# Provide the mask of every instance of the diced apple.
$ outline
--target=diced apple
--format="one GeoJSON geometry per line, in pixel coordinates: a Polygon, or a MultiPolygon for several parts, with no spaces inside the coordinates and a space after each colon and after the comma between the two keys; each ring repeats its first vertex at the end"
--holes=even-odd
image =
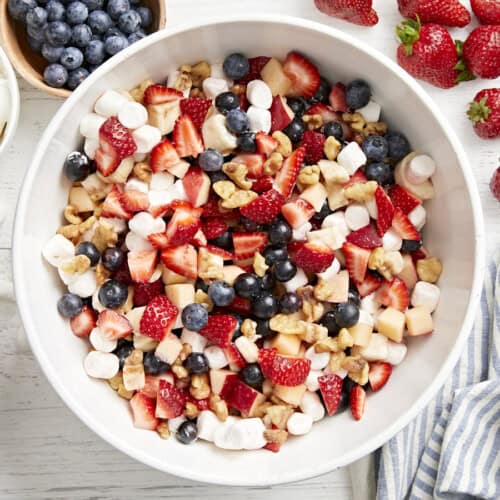
{"type": "Polygon", "coordinates": [[[241,267],[234,265],[226,265],[223,269],[223,280],[225,281],[232,286],[239,275],[245,273],[245,272],[241,267]]]}
{"type": "Polygon", "coordinates": [[[345,237],[337,227],[333,226],[328,226],[326,228],[314,231],[310,231],[306,236],[309,241],[319,240],[333,250],[341,248],[345,240],[345,237]]]}
{"type": "Polygon", "coordinates": [[[281,62],[274,58],[271,58],[261,71],[261,75],[262,79],[270,88],[273,96],[278,95],[286,95],[290,89],[292,84],[291,80],[285,75],[281,62]]]}
{"type": "Polygon", "coordinates": [[[213,393],[217,395],[226,396],[230,394],[234,381],[238,379],[238,374],[229,370],[223,369],[211,369],[209,373],[210,382],[211,388],[213,393]]]}
{"type": "Polygon", "coordinates": [[[332,184],[328,186],[328,203],[331,210],[334,211],[349,204],[348,201],[344,194],[344,188],[339,184],[332,184]]]}
{"type": "Polygon", "coordinates": [[[172,132],[176,121],[180,114],[180,99],[162,104],[150,105],[148,107],[149,125],[156,126],[160,131],[163,136],[172,132]]]}
{"type": "Polygon", "coordinates": [[[185,176],[189,169],[190,165],[189,163],[183,160],[181,160],[175,164],[168,167],[166,170],[173,175],[181,179],[185,176]]]}
{"type": "Polygon", "coordinates": [[[349,175],[345,168],[339,165],[337,162],[328,160],[320,160],[318,163],[319,168],[327,186],[333,186],[331,185],[347,182],[349,179],[349,175]]]}
{"type": "Polygon", "coordinates": [[[396,342],[402,342],[405,326],[405,314],[393,308],[388,307],[376,318],[376,329],[379,333],[396,342]]]}
{"type": "Polygon", "coordinates": [[[228,404],[232,407],[240,411],[244,418],[255,416],[257,409],[265,402],[266,398],[263,394],[242,382],[237,378],[233,383],[231,394],[229,397],[228,404]]]}
{"type": "Polygon", "coordinates": [[[357,324],[349,328],[348,327],[349,332],[353,338],[354,342],[354,345],[365,347],[369,343],[372,335],[373,327],[365,323],[358,322],[357,324]]]}
{"type": "Polygon", "coordinates": [[[273,391],[276,396],[285,402],[297,408],[301,403],[307,387],[305,384],[295,386],[291,386],[275,385],[273,391]]]}
{"type": "Polygon", "coordinates": [[[188,278],[177,273],[164,266],[162,268],[162,280],[165,285],[177,284],[180,283],[193,283],[193,281],[188,278]]]}
{"type": "Polygon", "coordinates": [[[273,99],[270,109],[271,117],[271,132],[279,131],[286,127],[294,118],[294,113],[286,103],[285,98],[280,95],[276,95],[273,99]]]}
{"type": "Polygon", "coordinates": [[[388,343],[389,341],[387,337],[381,334],[373,333],[370,337],[368,344],[364,346],[360,349],[359,353],[365,360],[369,361],[373,361],[386,360],[388,353],[388,343]]]}
{"type": "Polygon", "coordinates": [[[333,293],[328,297],[327,302],[339,303],[348,301],[349,281],[349,275],[347,270],[342,270],[328,280],[328,284],[334,289],[333,293]]]}
{"type": "Polygon", "coordinates": [[[201,247],[198,252],[198,274],[201,278],[206,279],[223,279],[223,273],[224,261],[222,256],[211,253],[205,248],[201,247]]]}
{"type": "Polygon", "coordinates": [[[314,208],[316,212],[320,211],[327,197],[327,193],[326,189],[322,183],[317,183],[307,188],[300,194],[300,198],[304,199],[310,203],[314,208]]]}
{"type": "Polygon", "coordinates": [[[199,167],[191,167],[187,172],[182,179],[183,187],[189,202],[195,207],[199,207],[205,204],[208,200],[211,184],[210,179],[206,173],[199,167]]]}
{"type": "Polygon", "coordinates": [[[82,187],[71,187],[69,194],[69,204],[75,208],[77,212],[89,212],[95,210],[95,204],[87,191],[82,187]]]}
{"type": "Polygon", "coordinates": [[[169,300],[181,311],[186,306],[195,302],[195,289],[193,285],[189,283],[180,283],[178,284],[167,285],[165,288],[166,294],[169,300]]]}
{"type": "Polygon", "coordinates": [[[288,334],[284,334],[278,333],[270,342],[270,346],[276,348],[279,354],[294,356],[298,356],[300,350],[301,344],[301,340],[298,335],[288,334]]]}
{"type": "Polygon", "coordinates": [[[121,184],[126,182],[129,176],[133,169],[135,163],[132,157],[128,157],[123,159],[120,163],[116,170],[109,176],[105,177],[98,171],[97,174],[104,182],[116,184],[121,184]]]}
{"type": "Polygon", "coordinates": [[[140,333],[140,322],[146,306],[141,306],[143,307],[136,307],[127,312],[125,315],[131,325],[133,333],[140,333]]]}
{"type": "Polygon", "coordinates": [[[406,311],[406,324],[409,336],[416,336],[428,334],[432,333],[434,328],[432,316],[430,312],[426,307],[422,306],[417,306],[406,311]]]}
{"type": "Polygon", "coordinates": [[[163,361],[169,364],[173,364],[182,350],[182,343],[177,336],[170,332],[169,332],[158,345],[155,351],[155,355],[163,361]]]}
{"type": "Polygon", "coordinates": [[[404,281],[408,289],[408,290],[412,290],[415,286],[418,280],[418,277],[412,257],[408,254],[403,254],[403,268],[401,272],[396,276],[404,281]]]}

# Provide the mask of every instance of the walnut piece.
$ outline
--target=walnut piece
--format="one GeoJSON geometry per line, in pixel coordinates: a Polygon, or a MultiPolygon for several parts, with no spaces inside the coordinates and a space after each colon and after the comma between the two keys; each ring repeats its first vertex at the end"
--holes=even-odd
{"type": "Polygon", "coordinates": [[[200,413],[198,407],[193,403],[189,401],[185,403],[184,412],[184,416],[189,419],[193,419],[197,417],[200,413]]]}
{"type": "Polygon", "coordinates": [[[338,336],[338,340],[339,350],[344,351],[346,348],[351,347],[354,345],[354,340],[352,336],[349,331],[345,328],[342,328],[339,333],[338,336]]]}
{"type": "Polygon", "coordinates": [[[318,320],[323,316],[324,312],[324,305],[313,298],[307,300],[303,300],[302,308],[306,321],[310,322],[314,322],[318,320]]]}
{"type": "Polygon", "coordinates": [[[177,365],[183,363],[186,359],[192,352],[192,348],[190,344],[188,343],[184,343],[176,361],[178,361],[177,365]]]}
{"type": "Polygon", "coordinates": [[[373,249],[369,257],[368,264],[368,268],[372,270],[376,270],[383,265],[384,261],[385,252],[383,248],[382,247],[378,247],[374,249],[373,249]]]}
{"type": "Polygon", "coordinates": [[[340,351],[339,341],[338,338],[328,337],[324,339],[317,341],[314,345],[315,352],[321,353],[322,352],[335,352],[340,351]]]}
{"type": "Polygon", "coordinates": [[[324,153],[327,159],[332,161],[336,159],[341,149],[341,145],[339,141],[333,136],[329,136],[326,140],[323,147],[324,153]]]}
{"type": "Polygon", "coordinates": [[[372,199],[376,190],[378,186],[377,182],[373,181],[368,181],[366,182],[358,182],[351,185],[344,189],[344,194],[347,199],[353,200],[359,202],[363,202],[368,201],[372,199]]]}
{"type": "Polygon", "coordinates": [[[324,124],[322,115],[318,114],[306,114],[304,115],[303,116],[303,121],[306,123],[309,130],[315,130],[320,128],[324,124]]]}
{"type": "Polygon", "coordinates": [[[264,436],[265,440],[269,443],[278,444],[282,444],[286,441],[288,436],[288,432],[286,430],[282,429],[268,429],[264,430],[264,436]]]}
{"type": "Polygon", "coordinates": [[[347,356],[344,360],[342,364],[342,368],[348,372],[348,376],[355,382],[361,385],[365,385],[368,381],[369,366],[368,362],[359,356],[347,356]]]}
{"type": "Polygon", "coordinates": [[[257,323],[254,321],[248,318],[246,318],[242,323],[240,329],[243,335],[249,339],[253,339],[256,335],[256,331],[257,323]]]}
{"type": "Polygon", "coordinates": [[[212,186],[213,189],[218,196],[224,200],[229,199],[237,190],[236,186],[233,182],[229,181],[216,181],[212,186]]]}
{"type": "Polygon", "coordinates": [[[264,258],[263,255],[258,252],[256,252],[254,256],[253,267],[255,272],[259,277],[263,277],[269,267],[266,263],[264,258]]]}
{"type": "Polygon", "coordinates": [[[334,293],[334,289],[329,283],[329,282],[321,278],[318,278],[318,282],[314,288],[314,297],[318,300],[323,301],[327,301],[330,296],[334,293]]]}
{"type": "Polygon", "coordinates": [[[72,259],[66,262],[61,265],[61,270],[68,274],[81,274],[87,271],[90,267],[91,262],[89,258],[85,255],[80,254],[76,256],[72,259]]]}
{"type": "Polygon", "coordinates": [[[146,90],[149,86],[153,85],[155,83],[151,80],[145,80],[142,82],[136,87],[129,91],[129,95],[130,94],[134,100],[134,101],[142,103],[144,99],[144,95],[146,90]]]}
{"type": "Polygon", "coordinates": [[[247,178],[248,172],[247,166],[241,163],[234,162],[230,162],[223,165],[222,169],[225,174],[241,189],[245,190],[249,190],[252,186],[252,182],[247,178]]]}
{"type": "Polygon", "coordinates": [[[223,262],[222,258],[216,255],[212,254],[205,248],[201,247],[198,253],[198,275],[201,279],[205,280],[216,279],[223,279],[223,262]]]}
{"type": "Polygon", "coordinates": [[[297,316],[290,314],[278,314],[270,319],[270,329],[277,332],[285,334],[301,334],[305,333],[306,329],[305,322],[297,319],[297,316]]]}
{"type": "MultiPolygon", "coordinates": [[[[256,192],[248,190],[237,190],[227,199],[223,199],[220,203],[220,207],[228,209],[239,208],[246,205],[258,197],[258,195],[256,192]]],[[[218,181],[221,182],[227,182],[225,181],[218,181]]]]}
{"type": "Polygon", "coordinates": [[[311,323],[304,321],[300,323],[302,323],[305,329],[305,332],[301,334],[301,339],[311,344],[326,339],[328,336],[328,332],[327,328],[321,325],[315,323],[311,323]]]}
{"type": "Polygon", "coordinates": [[[96,270],[96,280],[98,285],[100,286],[110,277],[111,273],[112,272],[108,270],[103,266],[102,262],[99,262],[96,267],[95,272],[96,270]]]}
{"type": "Polygon", "coordinates": [[[190,394],[196,399],[198,400],[207,398],[210,394],[211,390],[210,388],[208,374],[193,374],[191,378],[191,385],[189,389],[190,394]]]}
{"type": "Polygon", "coordinates": [[[397,251],[385,252],[381,246],[371,251],[368,263],[368,268],[377,271],[387,280],[391,280],[393,276],[398,274],[403,270],[404,262],[401,254],[397,251]]]}
{"type": "Polygon", "coordinates": [[[163,421],[156,427],[156,431],[162,439],[168,439],[170,436],[170,432],[167,421],[163,421]]]}
{"type": "Polygon", "coordinates": [[[343,113],[342,117],[343,121],[349,124],[352,130],[356,131],[357,132],[361,132],[363,129],[366,123],[365,119],[363,117],[360,113],[343,113]]]}
{"type": "Polygon", "coordinates": [[[179,73],[175,82],[174,83],[174,88],[179,91],[183,92],[183,91],[192,88],[192,79],[191,74],[192,68],[188,65],[184,65],[179,68],[179,73]]]}
{"type": "Polygon", "coordinates": [[[103,252],[106,248],[115,246],[118,240],[118,236],[112,223],[103,221],[99,221],[91,240],[92,242],[100,252],[103,252]]]}
{"type": "Polygon", "coordinates": [[[275,150],[265,162],[263,169],[265,175],[273,176],[279,171],[282,166],[284,159],[282,154],[276,151],[275,150]]]}
{"type": "Polygon", "coordinates": [[[181,365],[174,365],[176,364],[172,365],[171,370],[178,379],[184,379],[188,377],[189,373],[187,369],[181,365]]]}
{"type": "Polygon", "coordinates": [[[301,169],[297,180],[300,184],[305,186],[317,184],[319,182],[320,174],[320,170],[319,166],[315,165],[310,165],[312,166],[307,166],[301,169]]]}
{"type": "Polygon", "coordinates": [[[230,91],[239,96],[245,94],[246,92],[246,85],[244,84],[234,84],[230,89],[230,91]]]}
{"type": "Polygon", "coordinates": [[[149,184],[151,180],[152,172],[150,166],[147,162],[139,162],[134,165],[133,170],[133,174],[140,180],[144,182],[149,184]]]}
{"type": "Polygon", "coordinates": [[[431,258],[422,259],[418,260],[416,265],[417,269],[417,273],[420,280],[425,281],[431,283],[436,283],[442,273],[443,267],[440,261],[435,257],[429,257],[431,258]]]}
{"type": "Polygon", "coordinates": [[[336,372],[340,370],[344,361],[346,357],[346,356],[345,352],[341,351],[337,352],[332,352],[328,366],[330,371],[332,372],[336,372]]]}
{"type": "Polygon", "coordinates": [[[82,223],[82,218],[79,216],[77,211],[75,207],[71,205],[67,205],[64,210],[64,216],[68,223],[78,225],[82,223]]]}
{"type": "Polygon", "coordinates": [[[293,409],[289,405],[281,404],[276,404],[267,408],[266,414],[270,417],[272,424],[273,424],[280,429],[286,428],[286,424],[289,418],[293,412],[293,409]]]}
{"type": "Polygon", "coordinates": [[[365,137],[371,135],[384,135],[387,133],[388,127],[386,123],[382,121],[378,121],[380,122],[368,122],[363,129],[362,133],[365,137]]]}
{"type": "Polygon", "coordinates": [[[227,404],[224,400],[221,399],[219,395],[214,394],[210,396],[209,403],[210,408],[221,421],[226,421],[229,414],[227,404]]]}
{"type": "Polygon", "coordinates": [[[192,85],[197,88],[201,88],[203,81],[211,75],[211,69],[209,63],[206,61],[201,61],[191,67],[191,73],[192,85]]]}
{"type": "Polygon", "coordinates": [[[208,311],[211,312],[213,309],[214,305],[207,293],[200,289],[197,289],[195,295],[195,302],[199,304],[205,305],[208,311]]]}
{"type": "Polygon", "coordinates": [[[278,141],[279,145],[276,151],[286,157],[290,156],[293,150],[292,143],[289,137],[281,131],[275,131],[271,136],[278,141]]]}

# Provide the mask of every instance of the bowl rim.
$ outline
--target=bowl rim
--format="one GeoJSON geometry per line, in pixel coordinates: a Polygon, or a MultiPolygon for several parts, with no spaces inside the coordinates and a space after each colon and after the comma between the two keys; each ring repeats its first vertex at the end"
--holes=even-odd
{"type": "Polygon", "coordinates": [[[214,18],[202,23],[196,22],[185,23],[175,28],[155,33],[121,52],[100,67],[74,91],[70,97],[61,107],[46,128],[23,180],[16,211],[13,235],[13,270],[15,294],[20,314],[31,348],[44,373],[65,404],[92,430],[106,441],[133,458],[156,469],[188,479],[208,483],[232,486],[267,486],[304,480],[329,472],[339,467],[347,465],[379,448],[414,419],[441,387],[457,361],[470,332],[479,301],[485,272],[485,237],[483,216],[479,194],[466,154],[457,136],[432,99],[416,81],[388,57],[356,38],[339,30],[317,22],[284,15],[234,15],[214,18]],[[67,391],[60,382],[58,374],[51,367],[38,338],[37,328],[31,316],[29,304],[20,284],[23,282],[22,241],[24,230],[24,218],[38,165],[52,137],[53,131],[61,125],[67,111],[100,77],[104,73],[117,66],[127,58],[162,39],[173,37],[180,33],[198,28],[224,24],[255,23],[284,24],[307,29],[325,34],[364,51],[405,82],[425,106],[430,109],[456,153],[459,165],[463,172],[472,207],[474,227],[475,254],[473,276],[470,296],[463,323],[453,347],[434,380],[408,411],[402,415],[390,426],[360,446],[343,455],[340,459],[335,459],[319,464],[314,464],[299,471],[291,470],[278,475],[239,481],[221,475],[214,478],[212,474],[191,470],[185,466],[174,463],[167,463],[145,455],[141,450],[134,449],[125,442],[114,438],[105,427],[97,423],[87,409],[82,407],[75,395],[67,391]]]}
{"type": "Polygon", "coordinates": [[[17,130],[18,123],[20,112],[20,96],[19,87],[16,75],[12,65],[6,53],[0,45],[0,66],[7,80],[9,92],[10,92],[11,102],[9,117],[3,137],[0,141],[0,156],[4,153],[10,144],[17,130]]]}

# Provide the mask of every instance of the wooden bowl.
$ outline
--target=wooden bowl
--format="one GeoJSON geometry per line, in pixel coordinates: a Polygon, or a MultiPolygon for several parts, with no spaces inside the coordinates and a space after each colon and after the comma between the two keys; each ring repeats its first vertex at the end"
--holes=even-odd
{"type": "MultiPolygon", "coordinates": [[[[12,64],[19,74],[33,86],[51,95],[59,97],[66,98],[71,94],[70,90],[63,88],[54,88],[47,85],[43,79],[43,73],[44,69],[48,63],[42,56],[31,49],[28,43],[26,29],[24,24],[11,18],[7,9],[8,0],[0,0],[0,43],[7,54],[12,64]]],[[[153,26],[149,32],[155,32],[164,28],[166,23],[166,11],[165,0],[143,0],[143,4],[151,9],[153,16],[153,26]]]]}

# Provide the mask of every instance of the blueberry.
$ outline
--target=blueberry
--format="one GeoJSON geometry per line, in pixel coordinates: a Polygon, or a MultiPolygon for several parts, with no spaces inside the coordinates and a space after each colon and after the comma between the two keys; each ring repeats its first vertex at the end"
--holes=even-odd
{"type": "Polygon", "coordinates": [[[369,103],[371,96],[371,88],[365,81],[360,79],[352,80],[347,86],[345,96],[345,101],[348,107],[354,110],[361,108],[365,106],[369,103]]]}
{"type": "Polygon", "coordinates": [[[294,143],[300,142],[306,129],[305,123],[299,118],[295,118],[292,122],[283,129],[283,133],[288,136],[290,140],[294,143]]]}
{"type": "Polygon", "coordinates": [[[191,374],[200,374],[207,373],[209,369],[209,365],[208,361],[206,357],[203,353],[197,352],[193,352],[188,355],[184,363],[185,367],[189,372],[191,374]]]}
{"type": "Polygon", "coordinates": [[[75,253],[77,255],[84,255],[88,257],[90,261],[91,266],[96,266],[99,261],[101,256],[97,248],[92,242],[88,242],[84,241],[79,244],[76,248],[75,253]]]}
{"type": "Polygon", "coordinates": [[[240,221],[241,224],[246,231],[250,232],[261,231],[263,228],[263,226],[243,216],[241,216],[240,221]]]}
{"type": "Polygon", "coordinates": [[[198,331],[206,325],[208,321],[208,311],[202,304],[193,303],[186,306],[182,311],[182,322],[185,328],[192,331],[198,331]]]}
{"type": "Polygon", "coordinates": [[[296,117],[300,117],[301,116],[305,113],[306,107],[306,103],[304,99],[300,97],[292,97],[287,99],[287,104],[289,107],[294,113],[296,117]]]}
{"type": "Polygon", "coordinates": [[[87,22],[91,29],[94,34],[103,35],[113,24],[111,19],[109,15],[105,12],[101,10],[94,10],[89,14],[87,22]]]}
{"type": "Polygon", "coordinates": [[[330,310],[323,315],[318,323],[327,328],[329,336],[335,336],[339,334],[340,328],[336,321],[336,310],[330,310]]]}
{"type": "Polygon", "coordinates": [[[83,302],[81,298],[77,295],[70,293],[66,293],[58,300],[57,307],[59,314],[64,317],[68,318],[72,317],[81,312],[83,306],[83,302]]]}
{"type": "Polygon", "coordinates": [[[176,437],[179,442],[183,444],[190,444],[196,440],[198,436],[198,432],[197,427],[195,422],[188,420],[180,425],[176,433],[176,437]]]}
{"type": "Polygon", "coordinates": [[[128,293],[128,287],[123,283],[119,281],[112,279],[107,281],[103,284],[99,290],[98,295],[99,300],[101,304],[105,307],[115,309],[123,305],[127,299],[128,293]]]}
{"type": "Polygon", "coordinates": [[[383,161],[386,157],[388,153],[388,145],[386,140],[383,136],[377,135],[370,135],[364,139],[362,145],[362,149],[368,159],[374,161],[383,161]]]}
{"type": "Polygon", "coordinates": [[[111,56],[116,54],[128,46],[128,40],[123,36],[111,36],[105,40],[105,51],[111,56]]]}
{"type": "Polygon", "coordinates": [[[119,365],[120,369],[124,369],[123,368],[125,361],[130,355],[134,349],[133,343],[124,339],[119,339],[118,344],[116,348],[113,352],[119,359],[119,365]]]}
{"type": "Polygon", "coordinates": [[[294,277],[297,272],[297,268],[291,261],[287,259],[288,260],[279,261],[274,264],[273,269],[274,276],[276,277],[277,281],[284,282],[288,281],[294,277]]]}
{"type": "Polygon", "coordinates": [[[86,5],[80,1],[74,1],[67,6],[66,13],[66,21],[71,25],[76,25],[85,22],[88,17],[89,13],[88,9],[86,5]]]}
{"type": "Polygon", "coordinates": [[[269,242],[275,245],[280,245],[288,243],[292,237],[292,229],[288,223],[281,219],[276,219],[271,225],[268,234],[269,242]]]}
{"type": "Polygon", "coordinates": [[[258,363],[249,363],[239,373],[240,377],[244,383],[252,387],[257,388],[261,386],[264,381],[264,377],[258,363]]]}
{"type": "Polygon", "coordinates": [[[328,200],[325,200],[319,212],[315,212],[315,213],[312,218],[315,220],[320,221],[324,220],[327,216],[331,214],[332,212],[329,206],[328,200]]]}
{"type": "Polygon", "coordinates": [[[27,33],[29,37],[43,43],[46,39],[45,30],[46,32],[47,25],[40,27],[33,26],[29,25],[27,28],[27,33]]]}
{"type": "Polygon", "coordinates": [[[302,301],[300,297],[294,292],[288,292],[283,295],[280,299],[280,308],[281,312],[288,314],[289,313],[293,313],[298,311],[302,306],[302,301]]]}
{"type": "Polygon", "coordinates": [[[239,150],[248,153],[253,153],[256,151],[257,147],[256,141],[256,137],[255,133],[251,132],[246,132],[237,137],[237,146],[239,150]]]}
{"type": "Polygon", "coordinates": [[[288,252],[286,247],[278,246],[267,246],[264,250],[263,255],[265,259],[267,265],[271,265],[276,262],[286,260],[288,257],[288,252]]]}
{"type": "Polygon", "coordinates": [[[234,333],[233,334],[232,341],[236,340],[236,339],[242,335],[241,328],[242,322],[243,324],[243,319],[239,314],[232,312],[228,313],[237,320],[237,325],[234,333]]]}
{"type": "Polygon", "coordinates": [[[365,174],[368,180],[372,180],[376,182],[381,185],[387,185],[391,180],[393,175],[391,167],[387,163],[381,162],[377,162],[371,163],[365,168],[365,174]]]}
{"type": "Polygon", "coordinates": [[[63,51],[61,55],[60,62],[66,69],[70,70],[74,70],[78,68],[82,65],[84,58],[83,54],[78,48],[72,47],[66,47],[63,51]]]}
{"type": "Polygon", "coordinates": [[[358,291],[352,288],[349,288],[348,295],[348,300],[349,302],[353,302],[355,304],[359,307],[361,304],[361,299],[359,294],[358,291]]]}
{"type": "Polygon", "coordinates": [[[128,0],[109,0],[107,4],[107,11],[109,15],[113,20],[117,21],[121,15],[130,10],[130,4],[128,0]]]}
{"type": "Polygon", "coordinates": [[[236,80],[240,79],[244,77],[248,74],[249,70],[249,61],[243,54],[239,53],[233,53],[226,57],[223,63],[223,70],[226,76],[231,79],[236,80]]]}
{"type": "Polygon", "coordinates": [[[54,21],[49,23],[45,29],[45,36],[47,43],[56,46],[64,46],[70,41],[72,33],[70,26],[66,23],[61,21],[54,21]]]}
{"type": "Polygon", "coordinates": [[[226,181],[229,180],[229,179],[225,173],[221,171],[218,171],[214,172],[208,172],[210,178],[211,184],[215,184],[213,183],[224,180],[226,181]]]}
{"type": "Polygon", "coordinates": [[[223,92],[218,95],[215,99],[215,105],[218,111],[226,115],[231,110],[239,108],[240,104],[240,100],[238,96],[232,92],[228,91],[227,92],[223,92]]]}
{"type": "Polygon", "coordinates": [[[62,65],[58,64],[51,64],[45,67],[44,74],[44,79],[47,84],[52,87],[56,88],[60,88],[64,86],[67,81],[68,77],[68,73],[66,69],[62,65]]]}
{"type": "Polygon", "coordinates": [[[213,149],[207,149],[201,153],[198,157],[198,161],[199,165],[204,171],[209,172],[215,172],[221,170],[222,166],[224,162],[224,159],[221,153],[213,149]]]}
{"type": "Polygon", "coordinates": [[[341,328],[348,328],[355,325],[358,321],[360,315],[358,306],[353,302],[345,302],[337,304],[335,312],[335,318],[337,325],[341,328]]]}
{"type": "Polygon", "coordinates": [[[256,334],[259,335],[264,338],[274,333],[270,328],[269,324],[269,320],[265,319],[259,319],[255,322],[257,323],[256,330],[256,334]]]}
{"type": "Polygon", "coordinates": [[[388,144],[388,149],[389,151],[388,156],[393,160],[397,161],[403,158],[410,153],[410,145],[406,137],[402,134],[398,132],[393,132],[389,131],[385,137],[388,144]]]}
{"type": "Polygon", "coordinates": [[[95,10],[102,10],[102,9],[104,5],[104,0],[81,0],[87,7],[88,11],[91,12],[95,10]]]}
{"type": "Polygon", "coordinates": [[[41,52],[43,57],[50,63],[54,63],[59,61],[61,55],[64,48],[62,47],[58,47],[50,45],[51,44],[44,43],[42,46],[42,50],[41,52]]]}
{"type": "Polygon", "coordinates": [[[35,8],[30,10],[26,15],[26,20],[27,26],[35,27],[39,28],[43,27],[47,24],[48,20],[48,16],[47,12],[44,8],[40,7],[35,8]]]}
{"type": "Polygon", "coordinates": [[[121,31],[125,34],[130,34],[136,32],[141,26],[141,16],[134,10],[130,10],[122,14],[121,14],[118,20],[118,26],[121,31]]]}
{"type": "Polygon", "coordinates": [[[208,286],[203,279],[199,278],[198,277],[195,283],[195,288],[198,289],[199,289],[206,293],[208,292],[208,286]]]}
{"type": "Polygon", "coordinates": [[[215,305],[223,307],[229,305],[233,300],[235,296],[235,291],[233,287],[226,282],[222,280],[218,280],[210,283],[208,290],[208,294],[210,298],[215,305]]]}
{"type": "Polygon", "coordinates": [[[340,123],[336,121],[332,121],[325,123],[323,126],[323,134],[327,137],[333,136],[336,139],[340,141],[343,139],[343,129],[340,123]]]}
{"type": "Polygon", "coordinates": [[[154,351],[144,353],[143,364],[145,373],[151,375],[159,375],[166,372],[170,369],[170,365],[159,358],[155,355],[154,351]]]}
{"type": "Polygon", "coordinates": [[[272,273],[268,272],[260,279],[260,282],[261,290],[265,291],[269,291],[273,290],[276,284],[276,281],[274,276],[272,273]]]}
{"type": "Polygon", "coordinates": [[[121,267],[125,260],[125,254],[120,248],[116,247],[111,247],[104,250],[102,254],[102,263],[105,268],[106,269],[113,272],[117,270],[121,267]]]}
{"type": "Polygon", "coordinates": [[[128,44],[131,45],[144,38],[147,36],[142,30],[140,30],[136,32],[131,34],[127,37],[128,44]]]}
{"type": "Polygon", "coordinates": [[[28,36],[28,43],[30,47],[33,51],[38,52],[40,53],[44,42],[44,40],[38,40],[35,38],[28,36]]]}
{"type": "Polygon", "coordinates": [[[93,65],[98,65],[102,63],[106,56],[104,44],[101,40],[92,40],[85,49],[85,58],[87,62],[93,65]]]}
{"type": "Polygon", "coordinates": [[[67,156],[64,164],[63,169],[64,174],[69,180],[73,182],[77,182],[82,180],[86,178],[89,173],[90,169],[89,161],[86,155],[78,151],[74,151],[67,156]]]}
{"type": "Polygon", "coordinates": [[[249,122],[247,114],[243,110],[239,109],[233,109],[227,113],[226,118],[226,124],[229,130],[234,133],[239,134],[244,132],[248,130],[249,126],[249,122]]]}
{"type": "Polygon", "coordinates": [[[422,245],[422,241],[418,240],[404,240],[403,239],[402,244],[400,251],[404,253],[411,253],[416,251],[420,249],[422,245]]]}
{"type": "Polygon", "coordinates": [[[47,4],[45,8],[47,12],[48,18],[47,17],[48,22],[59,21],[64,20],[65,16],[65,7],[60,1],[56,0],[50,0],[47,4]]]}
{"type": "Polygon", "coordinates": [[[141,7],[137,7],[136,11],[139,15],[141,19],[141,27],[145,29],[149,28],[152,25],[153,21],[153,16],[152,12],[150,8],[143,6],[139,6],[141,7]]]}
{"type": "Polygon", "coordinates": [[[249,273],[241,273],[236,279],[234,283],[234,287],[236,294],[240,297],[247,299],[251,299],[260,293],[260,282],[258,278],[255,274],[249,273]]]}
{"type": "Polygon", "coordinates": [[[108,38],[112,36],[123,36],[123,34],[117,26],[114,25],[110,27],[102,37],[102,38],[104,41],[108,38]]]}
{"type": "Polygon", "coordinates": [[[276,299],[273,295],[268,293],[264,293],[255,298],[255,299],[252,303],[252,311],[255,316],[260,319],[269,319],[275,315],[278,310],[278,304],[276,299]]]}
{"type": "Polygon", "coordinates": [[[217,237],[210,240],[210,243],[221,248],[228,250],[232,249],[232,232],[231,230],[227,230],[222,234],[217,237]]]}
{"type": "Polygon", "coordinates": [[[8,11],[11,17],[16,20],[20,21],[25,22],[27,14],[30,10],[36,8],[37,4],[35,0],[8,0],[8,11]]]}
{"type": "Polygon", "coordinates": [[[321,102],[319,103],[329,104],[329,95],[331,91],[331,85],[325,77],[321,77],[320,81],[320,85],[318,89],[314,95],[310,100],[311,103],[316,103],[321,102]]]}
{"type": "Polygon", "coordinates": [[[80,24],[75,26],[74,26],[72,30],[72,34],[71,43],[80,48],[85,48],[90,42],[92,38],[92,31],[87,24],[80,24]]]}

